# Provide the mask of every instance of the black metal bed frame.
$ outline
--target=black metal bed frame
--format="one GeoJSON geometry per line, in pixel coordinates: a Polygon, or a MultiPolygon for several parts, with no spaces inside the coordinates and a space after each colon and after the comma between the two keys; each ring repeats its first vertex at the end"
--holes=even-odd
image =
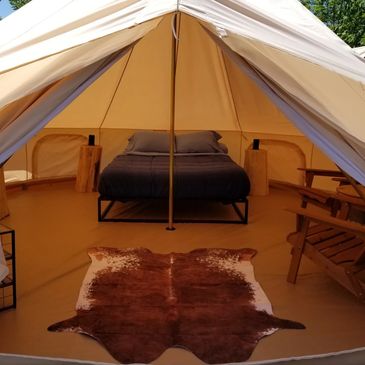
{"type": "MultiPolygon", "coordinates": [[[[125,199],[121,198],[117,199],[113,199],[101,196],[98,196],[98,222],[132,222],[155,223],[165,223],[169,220],[161,218],[107,218],[107,216],[114,204],[118,201],[123,203],[130,201],[136,201],[139,199],[125,199]],[[109,201],[109,203],[103,211],[102,209],[102,201],[109,201]]],[[[174,219],[174,223],[212,223],[235,224],[248,224],[248,207],[249,203],[247,198],[243,198],[235,201],[225,202],[221,202],[224,204],[231,204],[233,208],[239,219],[235,220],[227,219],[174,219]],[[244,215],[236,203],[243,203],[245,207],[244,210],[244,215]]]]}

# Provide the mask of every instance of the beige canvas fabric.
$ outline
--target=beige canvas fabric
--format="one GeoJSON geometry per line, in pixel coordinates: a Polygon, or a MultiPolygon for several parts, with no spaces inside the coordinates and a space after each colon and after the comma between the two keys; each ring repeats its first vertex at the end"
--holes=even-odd
{"type": "Polygon", "coordinates": [[[361,56],[361,57],[365,57],[365,46],[360,47],[354,48],[354,50],[356,53],[357,54],[361,56]]]}
{"type": "MultiPolygon", "coordinates": [[[[241,72],[213,41],[199,22],[188,16],[182,15],[180,26],[176,88],[176,114],[175,129],[180,130],[200,130],[209,129],[294,135],[302,135],[293,125],[263,93],[256,85],[241,72]]],[[[94,128],[149,129],[165,130],[169,129],[171,36],[171,16],[166,16],[157,28],[145,37],[121,60],[102,76],[49,124],[46,128],[71,128],[76,126],[94,128]]]]}
{"type": "MultiPolygon", "coordinates": [[[[247,133],[273,134],[279,136],[301,136],[300,132],[250,79],[244,76],[237,66],[209,36],[206,29],[216,35],[232,50],[243,57],[281,90],[283,99],[294,101],[296,106],[316,117],[314,121],[331,135],[340,135],[349,149],[347,158],[358,158],[354,170],[362,175],[365,134],[362,117],[365,106],[365,66],[352,50],[312,15],[300,3],[287,0],[278,2],[241,0],[220,2],[188,0],[172,1],[121,1],[101,0],[92,4],[85,0],[60,0],[56,6],[47,8],[45,0],[35,0],[0,24],[3,37],[0,41],[0,153],[19,148],[31,137],[34,123],[51,115],[49,128],[96,129],[99,136],[107,129],[120,130],[150,129],[163,130],[169,129],[171,54],[171,12],[178,11],[182,14],[178,29],[179,41],[176,83],[176,130],[202,130],[237,131],[244,138],[247,133]],[[92,67],[112,53],[135,43],[131,50],[54,119],[54,103],[67,103],[57,96],[60,87],[69,87],[69,80],[88,75],[79,68],[92,67]]],[[[115,140],[109,150],[118,150],[121,141],[115,140]]]]}
{"type": "Polygon", "coordinates": [[[43,178],[63,176],[76,176],[78,163],[80,146],[87,144],[87,139],[85,136],[74,134],[53,134],[40,138],[34,147],[32,155],[32,178],[43,178]],[[54,163],[50,164],[51,159],[54,163]]]}

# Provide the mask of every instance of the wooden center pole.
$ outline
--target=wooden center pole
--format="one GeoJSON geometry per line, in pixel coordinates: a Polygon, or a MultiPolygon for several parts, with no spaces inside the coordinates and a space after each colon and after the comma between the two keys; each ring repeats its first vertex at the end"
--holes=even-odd
{"type": "Polygon", "coordinates": [[[168,226],[166,229],[171,231],[175,230],[173,225],[174,221],[174,161],[175,139],[175,108],[176,86],[176,76],[177,54],[177,50],[178,42],[176,28],[177,30],[177,18],[178,12],[175,12],[173,20],[173,26],[174,28],[171,33],[172,37],[171,52],[171,73],[170,106],[170,139],[169,162],[169,203],[168,222],[168,226]]]}

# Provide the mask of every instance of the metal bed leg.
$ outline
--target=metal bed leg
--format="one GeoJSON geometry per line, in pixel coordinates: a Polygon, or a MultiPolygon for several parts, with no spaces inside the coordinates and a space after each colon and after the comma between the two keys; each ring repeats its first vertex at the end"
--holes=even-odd
{"type": "Polygon", "coordinates": [[[245,217],[243,216],[241,211],[237,205],[236,202],[233,202],[231,203],[233,207],[241,222],[244,223],[245,219],[245,217]]]}
{"type": "Polygon", "coordinates": [[[248,214],[249,202],[247,198],[246,197],[244,202],[245,206],[245,211],[244,224],[248,224],[248,214]]]}
{"type": "Polygon", "coordinates": [[[239,217],[243,224],[248,224],[248,200],[247,198],[242,202],[245,206],[244,213],[245,211],[244,216],[241,211],[237,205],[236,202],[233,202],[232,205],[236,213],[239,217]]]}
{"type": "Polygon", "coordinates": [[[98,222],[101,222],[102,221],[101,206],[101,199],[102,198],[98,197],[98,203],[97,201],[98,209],[98,222]]]}
{"type": "Polygon", "coordinates": [[[115,202],[116,201],[110,201],[108,205],[107,206],[103,212],[101,208],[101,203],[102,199],[98,198],[98,221],[100,222],[104,221],[106,216],[109,212],[113,206],[115,202]]]}

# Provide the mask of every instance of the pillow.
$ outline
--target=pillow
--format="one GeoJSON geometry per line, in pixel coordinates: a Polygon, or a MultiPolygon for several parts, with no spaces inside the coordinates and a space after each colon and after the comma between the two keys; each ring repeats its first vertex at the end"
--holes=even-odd
{"type": "Polygon", "coordinates": [[[129,142],[124,152],[127,154],[130,153],[148,153],[152,152],[161,153],[169,153],[169,134],[165,132],[142,131],[134,133],[129,139],[129,142]]]}
{"type": "Polygon", "coordinates": [[[199,132],[177,135],[176,138],[176,152],[179,153],[228,153],[227,147],[223,144],[222,144],[217,141],[222,138],[220,134],[214,131],[203,131],[199,132]]]}

